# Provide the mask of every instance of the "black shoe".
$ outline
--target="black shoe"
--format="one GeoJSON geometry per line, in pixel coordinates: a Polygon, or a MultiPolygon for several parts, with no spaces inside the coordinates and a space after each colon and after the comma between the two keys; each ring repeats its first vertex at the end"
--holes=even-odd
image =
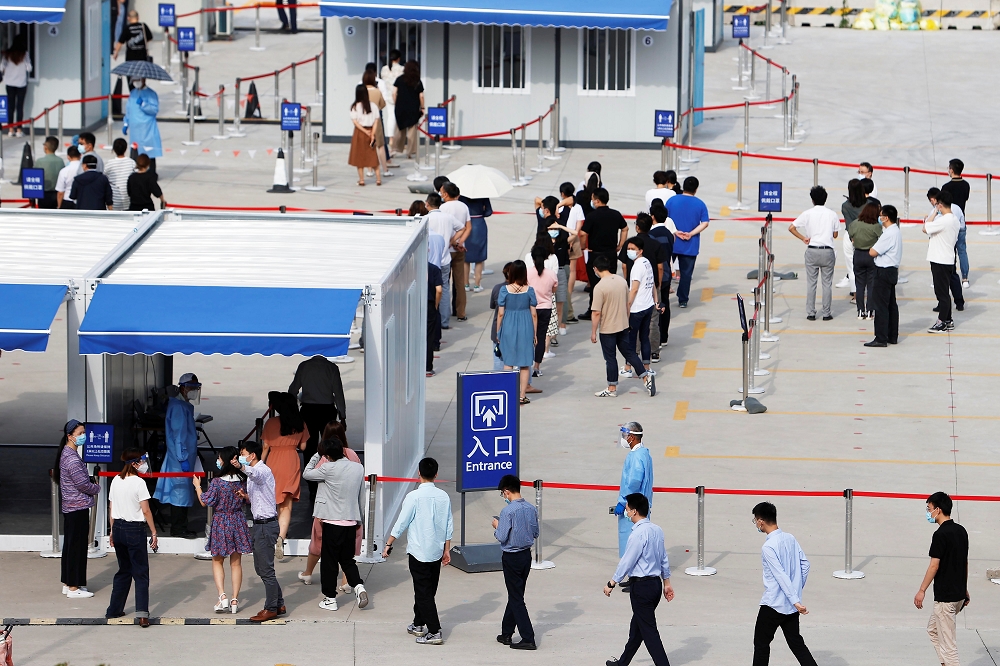
{"type": "Polygon", "coordinates": [[[890,345],[894,345],[898,344],[898,340],[890,340],[889,343],[890,345]]]}
{"type": "Polygon", "coordinates": [[[589,312],[579,315],[578,319],[581,320],[590,321],[591,319],[591,314],[592,313],[589,312]]]}
{"type": "Polygon", "coordinates": [[[197,533],[189,530],[177,532],[171,531],[170,534],[171,537],[175,537],[189,539],[193,539],[197,538],[197,533]]]}
{"type": "Polygon", "coordinates": [[[883,348],[889,345],[885,342],[881,342],[877,340],[873,340],[864,344],[865,347],[872,347],[883,348]]]}
{"type": "Polygon", "coordinates": [[[688,303],[686,302],[682,303],[679,303],[679,307],[683,309],[685,309],[688,307],[688,303]]]}
{"type": "Polygon", "coordinates": [[[441,326],[441,329],[444,330],[450,330],[450,326],[441,326]]]}
{"type": "Polygon", "coordinates": [[[588,284],[584,287],[584,291],[585,293],[589,293],[592,291],[592,287],[588,284]]]}
{"type": "Polygon", "coordinates": [[[962,304],[956,304],[956,308],[954,308],[958,311],[964,311],[965,307],[964,301],[962,304]]]}
{"type": "Polygon", "coordinates": [[[512,636],[500,634],[496,636],[496,641],[504,645],[512,645],[512,636]]]}
{"type": "Polygon", "coordinates": [[[558,340],[557,338],[553,338],[550,343],[551,346],[558,347],[559,345],[558,340]]]}
{"type": "Polygon", "coordinates": [[[938,306],[936,306],[931,310],[935,313],[940,311],[938,306]]]}
{"type": "Polygon", "coordinates": [[[578,320],[576,316],[573,316],[566,319],[566,323],[571,324],[578,323],[579,320],[578,320]]]}
{"type": "Polygon", "coordinates": [[[831,315],[827,315],[822,318],[823,321],[829,321],[833,320],[833,316],[831,315]]]}
{"type": "Polygon", "coordinates": [[[467,316],[465,317],[458,317],[457,320],[460,321],[467,321],[468,317],[467,316]]]}
{"type": "Polygon", "coordinates": [[[617,658],[613,658],[611,659],[606,661],[606,666],[618,666],[619,662],[617,658]]]}
{"type": "Polygon", "coordinates": [[[511,649],[520,650],[535,650],[538,648],[534,642],[522,641],[518,643],[511,643],[510,646],[511,649]]]}
{"type": "Polygon", "coordinates": [[[814,315],[808,315],[807,318],[807,320],[811,321],[815,321],[816,320],[816,316],[814,315]]]}

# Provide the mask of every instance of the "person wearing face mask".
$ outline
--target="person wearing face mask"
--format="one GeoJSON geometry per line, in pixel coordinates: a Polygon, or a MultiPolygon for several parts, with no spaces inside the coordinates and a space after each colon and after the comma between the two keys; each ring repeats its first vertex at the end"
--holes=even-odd
{"type": "MultiPolygon", "coordinates": [[[[165,420],[166,454],[160,472],[190,472],[194,470],[198,459],[194,404],[200,402],[201,384],[194,373],[186,373],[180,377],[178,396],[169,398],[165,420]]],[[[188,528],[188,508],[194,504],[194,492],[190,481],[183,477],[164,477],[158,479],[153,498],[162,504],[170,505],[171,524],[170,537],[194,538],[198,535],[188,528]]]]}
{"type": "Polygon", "coordinates": [[[568,227],[557,215],[560,203],[559,199],[553,196],[549,196],[536,201],[536,215],[538,219],[538,231],[547,233],[553,244],[557,267],[558,283],[556,293],[556,302],[558,335],[566,335],[566,305],[569,300],[570,259],[571,253],[570,245],[576,238],[577,234],[575,228],[568,227]]]}
{"type": "Polygon", "coordinates": [[[65,424],[53,471],[53,480],[59,484],[63,519],[64,542],[62,547],[61,568],[62,593],[70,598],[89,598],[95,595],[87,589],[87,558],[89,543],[89,519],[91,507],[95,505],[95,496],[99,494],[101,488],[91,477],[81,457],[81,450],[86,441],[85,426],[73,418],[65,424]]]}
{"type": "Polygon", "coordinates": [[[606,666],[629,666],[640,645],[644,643],[655,666],[670,666],[656,624],[655,611],[659,603],[662,584],[662,594],[669,604],[675,596],[670,582],[671,572],[662,529],[649,521],[649,504],[646,496],[640,492],[627,495],[625,515],[629,522],[629,533],[627,547],[613,576],[604,587],[603,593],[609,597],[615,585],[627,577],[632,583],[630,599],[633,612],[629,637],[620,659],[606,660],[606,666]]]}
{"type": "MultiPolygon", "coordinates": [[[[638,347],[638,352],[643,363],[645,372],[651,376],[656,373],[650,373],[651,351],[650,328],[654,312],[659,313],[661,309],[654,271],[651,263],[645,256],[645,239],[637,236],[629,240],[626,247],[627,257],[633,264],[628,274],[629,290],[628,300],[629,308],[629,344],[634,348],[638,347]]],[[[634,370],[627,361],[619,375],[623,377],[634,377],[634,370]]],[[[651,397],[655,394],[655,383],[651,381],[647,387],[651,397]]]]}
{"type": "Polygon", "coordinates": [[[275,482],[273,474],[269,467],[261,461],[262,445],[252,440],[240,443],[240,455],[233,465],[247,476],[247,489],[243,494],[243,499],[249,501],[253,518],[252,539],[255,572],[260,577],[265,588],[265,607],[250,618],[251,622],[264,622],[286,614],[285,602],[274,569],[275,547],[279,532],[277,520],[277,505],[275,499],[275,482]]]}
{"type": "Polygon", "coordinates": [[[494,534],[502,549],[502,565],[508,600],[502,622],[501,634],[497,636],[497,642],[519,650],[537,650],[533,628],[524,600],[526,581],[531,569],[531,548],[539,534],[537,509],[522,498],[520,492],[521,483],[518,477],[511,475],[504,475],[497,486],[506,506],[493,521],[494,534]],[[514,644],[512,639],[516,627],[522,641],[514,644]]]}
{"type": "Polygon", "coordinates": [[[765,588],[755,626],[753,666],[765,666],[769,663],[770,645],[778,628],[782,629],[787,644],[801,666],[817,666],[799,631],[799,616],[808,614],[808,610],[801,602],[802,593],[810,568],[809,562],[795,538],[790,534],[779,529],[776,517],[776,508],[771,502],[762,502],[753,507],[753,523],[759,533],[765,533],[767,537],[762,547],[763,580],[765,588]]]}
{"type": "Polygon", "coordinates": [[[236,467],[238,460],[238,450],[232,446],[222,448],[216,463],[218,476],[212,478],[208,490],[202,493],[200,477],[192,477],[194,489],[201,506],[213,506],[212,521],[205,549],[212,553],[213,577],[218,593],[218,601],[213,610],[218,613],[237,613],[240,603],[238,598],[242,582],[242,555],[252,552],[251,537],[243,511],[247,475],[236,467]],[[225,593],[225,580],[224,561],[229,558],[232,577],[232,597],[228,599],[225,593]]]}
{"type": "MultiPolygon", "coordinates": [[[[648,449],[642,445],[643,429],[639,423],[632,421],[621,426],[619,443],[621,448],[629,450],[623,463],[618,501],[613,511],[618,518],[618,532],[619,558],[624,556],[633,526],[633,522],[625,513],[628,496],[638,492],[646,498],[649,507],[652,502],[653,474],[653,465],[651,455],[648,449]]],[[[628,593],[630,588],[629,582],[623,582],[622,591],[628,593]]]]}
{"type": "Polygon", "coordinates": [[[127,135],[139,154],[146,154],[150,159],[150,172],[156,174],[156,158],[163,156],[162,143],[156,119],[159,108],[159,101],[157,93],[146,86],[144,79],[132,79],[135,86],[130,92],[123,120],[123,133],[127,135]]]}
{"type": "Polygon", "coordinates": [[[155,552],[158,548],[157,532],[149,506],[150,496],[145,482],[139,475],[149,472],[148,460],[144,450],[130,444],[124,451],[121,457],[124,465],[120,473],[113,478],[109,492],[109,512],[111,524],[110,546],[115,550],[119,568],[114,577],[110,601],[105,617],[111,619],[125,616],[124,608],[133,580],[135,581],[135,614],[142,628],[149,628],[149,570],[146,535],[146,525],[150,531],[149,545],[155,552]]]}
{"type": "Polygon", "coordinates": [[[969,538],[966,529],[951,519],[953,501],[945,492],[936,492],[926,500],[926,521],[939,526],[932,538],[929,554],[930,562],[914,600],[916,609],[922,609],[926,591],[933,580],[934,596],[933,612],[927,624],[927,631],[941,666],[960,666],[956,638],[956,616],[971,601],[968,589],[968,564],[969,538]]]}

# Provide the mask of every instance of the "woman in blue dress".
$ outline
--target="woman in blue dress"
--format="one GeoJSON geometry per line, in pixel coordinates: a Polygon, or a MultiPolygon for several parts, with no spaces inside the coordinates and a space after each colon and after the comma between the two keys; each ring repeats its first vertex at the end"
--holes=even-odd
{"type": "Polygon", "coordinates": [[[252,553],[251,536],[243,510],[246,493],[246,476],[234,463],[240,454],[235,447],[227,446],[220,451],[216,464],[219,476],[212,479],[207,491],[202,492],[199,477],[192,477],[194,489],[202,506],[213,506],[212,522],[205,549],[212,554],[214,580],[219,597],[214,609],[218,613],[238,613],[239,603],[238,597],[242,583],[242,554],[252,553]],[[227,598],[224,589],[225,580],[224,560],[229,557],[233,587],[232,599],[227,598]]]}
{"type": "MultiPolygon", "coordinates": [[[[471,290],[476,293],[483,291],[481,281],[483,273],[484,264],[487,258],[488,240],[488,230],[485,218],[493,214],[490,200],[486,198],[472,199],[460,196],[460,200],[468,206],[471,218],[472,229],[470,234],[464,243],[466,250],[466,270],[473,272],[471,290]],[[471,264],[475,264],[474,270],[471,264]]],[[[468,273],[465,277],[465,285],[471,285],[468,273]]]]}
{"type": "Polygon", "coordinates": [[[525,396],[529,382],[530,367],[533,362],[536,337],[537,317],[536,310],[537,300],[533,288],[528,286],[526,265],[522,260],[513,261],[508,272],[507,284],[501,287],[498,297],[497,331],[502,360],[507,371],[519,367],[520,377],[520,404],[524,405],[531,401],[525,396]]]}

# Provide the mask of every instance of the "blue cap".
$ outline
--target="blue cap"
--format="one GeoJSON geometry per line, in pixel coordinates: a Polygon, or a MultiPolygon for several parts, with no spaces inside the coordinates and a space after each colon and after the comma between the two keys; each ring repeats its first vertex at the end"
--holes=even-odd
{"type": "Polygon", "coordinates": [[[84,425],[83,423],[75,419],[71,419],[65,424],[64,429],[64,434],[69,435],[78,427],[84,425]]]}

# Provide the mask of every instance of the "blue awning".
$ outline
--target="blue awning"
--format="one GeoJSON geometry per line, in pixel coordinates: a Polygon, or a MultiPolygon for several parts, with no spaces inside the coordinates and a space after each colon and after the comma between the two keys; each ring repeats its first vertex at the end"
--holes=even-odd
{"type": "Polygon", "coordinates": [[[32,352],[45,352],[52,322],[67,292],[67,285],[9,284],[0,284],[0,350],[7,351],[21,350],[32,352]]]}
{"type": "Polygon", "coordinates": [[[101,284],[97,288],[80,328],[80,353],[171,354],[314,355],[339,356],[347,353],[351,328],[360,295],[360,289],[320,289],[131,285],[101,284]]]}
{"type": "Polygon", "coordinates": [[[370,0],[362,2],[320,0],[321,16],[326,17],[356,18],[389,21],[425,21],[446,23],[578,28],[625,28],[666,31],[672,0],[634,0],[615,2],[604,0],[464,0],[428,0],[405,5],[396,0],[370,0]]]}
{"type": "Polygon", "coordinates": [[[65,12],[65,6],[66,0],[11,0],[4,4],[0,4],[0,22],[37,23],[49,23],[56,24],[60,23],[65,12]]]}

